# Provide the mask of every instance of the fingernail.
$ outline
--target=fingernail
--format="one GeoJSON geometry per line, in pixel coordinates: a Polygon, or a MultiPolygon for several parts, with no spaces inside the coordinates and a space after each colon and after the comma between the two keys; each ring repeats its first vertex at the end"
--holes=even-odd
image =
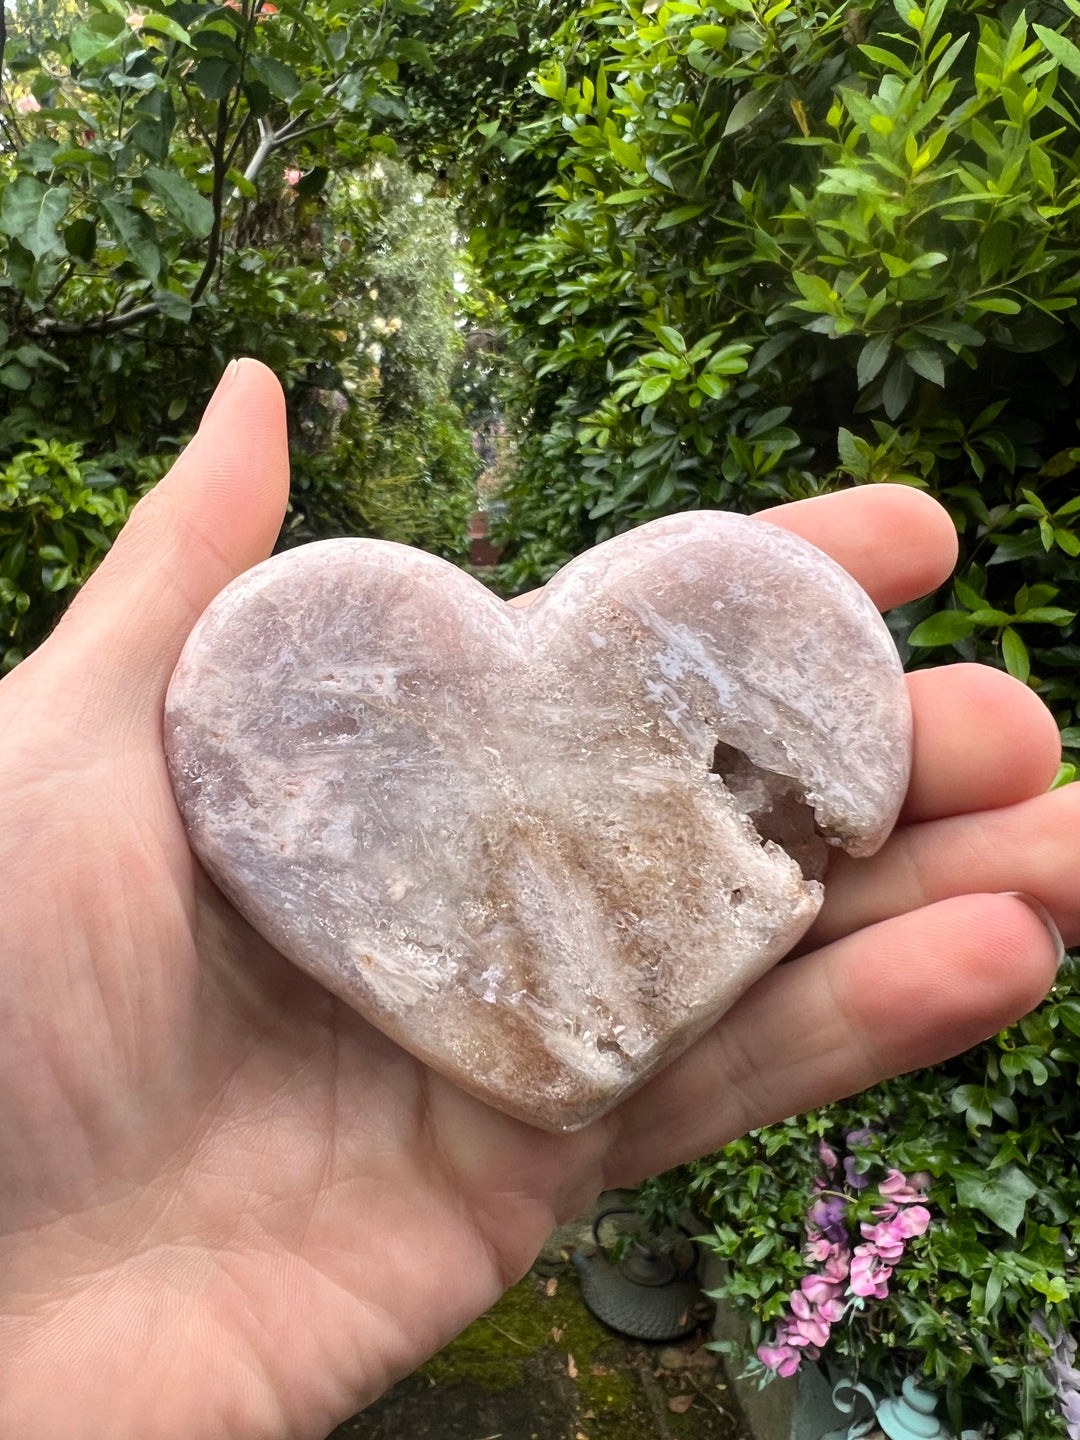
{"type": "Polygon", "coordinates": [[[1063,939],[1053,918],[1049,911],[1038,899],[1026,892],[1013,891],[1002,893],[1020,900],[1027,905],[1043,924],[1049,935],[1056,949],[1057,965],[1059,969],[1064,962],[1066,953],[1063,939]]]}
{"type": "Polygon", "coordinates": [[[234,381],[238,371],[240,363],[239,359],[233,359],[228,365],[222,375],[204,411],[200,424],[200,428],[208,419],[234,381]]]}

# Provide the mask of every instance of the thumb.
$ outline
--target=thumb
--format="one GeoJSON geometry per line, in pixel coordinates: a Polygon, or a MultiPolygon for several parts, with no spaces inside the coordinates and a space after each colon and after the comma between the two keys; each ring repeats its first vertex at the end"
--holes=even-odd
{"type": "Polygon", "coordinates": [[[40,661],[80,677],[65,689],[69,698],[80,691],[92,713],[80,715],[81,724],[95,718],[115,725],[118,703],[131,723],[158,717],[165,689],[187,634],[212,598],[237,575],[271,554],[288,501],[289,472],[284,397],[275,376],[256,360],[231,362],[210,400],[196,436],[161,482],[139,502],[105,560],[81,591],[49,641],[24,664],[40,661]]]}

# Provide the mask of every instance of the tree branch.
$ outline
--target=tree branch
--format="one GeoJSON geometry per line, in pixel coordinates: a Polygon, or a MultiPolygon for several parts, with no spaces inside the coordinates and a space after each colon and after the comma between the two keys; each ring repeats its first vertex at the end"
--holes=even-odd
{"type": "Polygon", "coordinates": [[[81,322],[65,322],[43,317],[31,332],[38,335],[76,337],[97,333],[111,333],[122,330],[160,313],[156,302],[149,302],[129,310],[96,320],[81,322]]]}
{"type": "MultiPolygon", "coordinates": [[[[278,141],[278,135],[264,115],[258,121],[260,136],[258,145],[251,159],[243,172],[243,178],[249,182],[253,182],[278,141]]],[[[240,192],[235,190],[234,196],[240,192]]]]}
{"type": "Polygon", "coordinates": [[[215,269],[220,254],[226,166],[226,146],[230,113],[227,101],[224,96],[218,103],[218,120],[213,149],[214,173],[212,196],[213,222],[207,244],[207,255],[203,269],[190,294],[191,304],[196,304],[206,290],[215,269]]]}

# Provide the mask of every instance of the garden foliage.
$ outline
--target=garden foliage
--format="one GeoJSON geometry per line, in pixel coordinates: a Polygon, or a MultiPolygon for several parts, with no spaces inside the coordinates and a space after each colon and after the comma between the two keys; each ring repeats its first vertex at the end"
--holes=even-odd
{"type": "Polygon", "coordinates": [[[472,243],[488,284],[505,298],[527,432],[509,501],[507,585],[534,584],[583,547],[662,513],[704,505],[748,510],[854,483],[899,482],[927,488],[949,507],[962,539],[957,585],[896,620],[905,658],[985,658],[1032,682],[1056,710],[1069,745],[1078,745],[1075,616],[1080,605],[1077,417],[1080,77],[1076,0],[1036,7],[891,1],[840,7],[804,0],[644,3],[603,0],[580,8],[537,50],[533,97],[493,98],[480,155],[492,173],[472,243]]]}
{"type": "MultiPolygon", "coordinates": [[[[450,395],[458,340],[452,299],[456,240],[452,208],[394,161],[396,145],[386,128],[406,113],[398,92],[402,66],[433,63],[400,23],[424,5],[185,0],[131,6],[116,0],[21,0],[9,7],[0,116],[0,463],[24,469],[33,455],[80,452],[91,491],[118,484],[131,498],[159,478],[191,433],[215,380],[233,354],[253,354],[274,368],[286,385],[294,443],[291,539],[344,531],[377,532],[460,555],[475,468],[469,433],[450,395]]],[[[7,669],[41,638],[53,611],[25,602],[37,590],[63,596],[83,577],[126,514],[126,505],[98,511],[92,536],[77,505],[44,525],[24,511],[13,480],[0,499],[0,654],[7,669]]]]}
{"type": "Polygon", "coordinates": [[[1054,1337],[1080,1332],[1080,1182],[1075,1159],[1080,1138],[1080,1010],[1074,965],[1045,1006],[993,1041],[943,1066],[885,1083],[857,1098],[743,1137],[717,1155],[648,1183],[641,1199],[658,1216],[691,1205],[711,1223],[706,1245],[725,1260],[726,1276],[719,1293],[751,1317],[751,1350],[772,1341],[790,1311],[790,1295],[821,1268],[806,1245],[821,1195],[847,1197],[841,1223],[855,1247],[882,1205],[881,1180],[892,1170],[924,1182],[929,1229],[908,1240],[880,1295],[849,1293],[822,1350],[827,1361],[895,1390],[905,1373],[925,1373],[944,1394],[954,1432],[989,1422],[996,1440],[1049,1440],[1069,1434],[1048,1365],[1054,1337]],[[845,1162],[846,1177],[822,1159],[822,1144],[845,1162]]]}

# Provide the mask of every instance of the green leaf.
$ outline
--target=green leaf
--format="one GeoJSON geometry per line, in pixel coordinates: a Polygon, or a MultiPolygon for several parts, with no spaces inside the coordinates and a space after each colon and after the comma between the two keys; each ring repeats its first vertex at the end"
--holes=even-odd
{"type": "Polygon", "coordinates": [[[727,138],[746,128],[765,111],[771,102],[775,89],[774,84],[766,87],[751,90],[742,96],[731,109],[721,138],[727,138]]]}
{"type": "Polygon", "coordinates": [[[168,160],[171,129],[162,121],[148,117],[142,117],[132,127],[127,137],[133,145],[150,159],[161,163],[168,160]]]}
{"type": "Polygon", "coordinates": [[[68,187],[49,188],[31,176],[21,174],[4,187],[0,199],[0,230],[17,239],[39,260],[49,254],[64,252],[65,247],[56,227],[67,212],[71,196],[68,187]]]}
{"type": "Polygon", "coordinates": [[[639,387],[636,398],[638,404],[651,404],[666,394],[671,385],[672,380],[670,375],[658,375],[647,380],[639,387]]]}
{"type": "Polygon", "coordinates": [[[153,224],[145,213],[129,205],[116,196],[102,196],[100,202],[115,236],[141,274],[153,282],[157,279],[161,268],[161,257],[153,224]]]}
{"type": "Polygon", "coordinates": [[[16,391],[23,391],[28,390],[32,382],[32,377],[29,371],[23,366],[15,362],[0,366],[0,386],[16,391]]]}
{"type": "Polygon", "coordinates": [[[976,611],[984,607],[985,603],[982,596],[968,583],[957,577],[954,581],[954,588],[959,601],[970,611],[976,611]]]}
{"type": "MultiPolygon", "coordinates": [[[[189,321],[193,310],[191,300],[185,295],[179,294],[171,290],[164,289],[154,292],[154,301],[160,313],[169,318],[185,323],[189,321]]],[[[170,418],[174,418],[170,413],[170,418]]]]}
{"type": "Polygon", "coordinates": [[[1026,646],[1015,630],[1010,626],[1003,631],[1001,639],[1002,656],[1008,673],[1025,684],[1030,676],[1030,660],[1026,646]]]}
{"type": "Polygon", "coordinates": [[[227,96],[240,77],[240,70],[238,66],[227,59],[217,56],[211,56],[199,61],[191,73],[193,83],[206,99],[213,101],[219,100],[227,96]]]}
{"type": "Polygon", "coordinates": [[[957,610],[948,610],[935,613],[915,627],[908,638],[909,645],[916,647],[931,647],[954,643],[970,635],[975,626],[975,622],[969,613],[957,610]]]}
{"type": "MultiPolygon", "coordinates": [[[[37,136],[17,154],[16,163],[19,168],[33,174],[50,173],[57,162],[56,157],[61,148],[55,140],[47,136],[37,136]]],[[[89,158],[91,152],[81,151],[79,153],[89,158]]]]}
{"type": "Polygon", "coordinates": [[[120,15],[100,14],[87,23],[75,25],[70,32],[70,43],[73,57],[79,65],[85,65],[113,48],[121,37],[129,33],[125,20],[120,15]]]}
{"type": "Polygon", "coordinates": [[[150,32],[159,33],[168,38],[190,47],[192,43],[192,37],[177,21],[168,16],[158,13],[143,14],[140,32],[150,32]]]}
{"type": "Polygon", "coordinates": [[[898,72],[905,77],[910,77],[912,73],[908,65],[896,55],[889,51],[877,46],[863,44],[858,47],[863,54],[876,63],[898,72]]]}
{"type": "Polygon", "coordinates": [[[1040,1271],[1031,1277],[1031,1286],[1036,1292],[1045,1296],[1050,1303],[1061,1303],[1068,1299],[1070,1294],[1069,1287],[1060,1276],[1049,1277],[1046,1271],[1040,1271]]]}
{"type": "Polygon", "coordinates": [[[859,478],[864,478],[868,471],[868,459],[860,447],[860,443],[847,427],[839,427],[837,437],[837,449],[842,466],[849,472],[859,478]]]}
{"type": "Polygon", "coordinates": [[[954,1170],[957,1197],[962,1205],[980,1210],[997,1226],[1011,1236],[1015,1237],[1024,1218],[1027,1203],[1037,1192],[1037,1186],[1014,1165],[1007,1165],[990,1173],[969,1165],[961,1165],[954,1170]]]}
{"type": "Polygon", "coordinates": [[[1017,302],[1003,297],[992,296],[974,299],[968,301],[973,307],[983,311],[1011,315],[1020,314],[1021,307],[1017,302]]]}
{"type": "Polygon", "coordinates": [[[696,384],[698,389],[709,398],[718,399],[722,397],[730,387],[729,383],[717,375],[705,373],[697,378],[696,384]]]}
{"type": "Polygon", "coordinates": [[[192,236],[201,239],[209,235],[213,227],[213,208],[209,200],[198,192],[194,186],[175,170],[147,167],[142,176],[151,189],[192,236]]]}
{"type": "Polygon", "coordinates": [[[245,177],[237,167],[230,167],[226,172],[226,179],[240,195],[247,199],[256,198],[258,191],[256,185],[245,177]]]}
{"type": "Polygon", "coordinates": [[[412,64],[417,65],[430,74],[436,73],[436,67],[432,59],[428,45],[420,39],[412,37],[405,37],[398,40],[395,49],[396,56],[412,64]]]}
{"type": "Polygon", "coordinates": [[[860,353],[857,365],[857,381],[860,391],[874,380],[886,362],[892,345],[892,337],[887,333],[882,333],[867,340],[860,353]]]}
{"type": "Polygon", "coordinates": [[[1039,606],[1030,609],[1018,618],[1027,623],[1045,623],[1055,625],[1064,625],[1069,623],[1076,617],[1076,612],[1064,608],[1053,606],[1039,606]]]}
{"type": "Polygon", "coordinates": [[[934,351],[927,349],[915,349],[905,353],[905,358],[908,365],[913,371],[936,386],[943,387],[945,382],[945,372],[943,363],[939,355],[934,351]]]}
{"type": "Polygon", "coordinates": [[[1012,258],[1014,243],[1014,233],[1011,225],[1003,221],[996,221],[987,228],[980,242],[978,254],[980,281],[984,286],[994,277],[1006,271],[1012,258]]]}
{"type": "Polygon", "coordinates": [[[686,344],[683,335],[676,328],[666,325],[659,325],[656,331],[657,336],[665,347],[673,354],[682,355],[686,353],[686,344]]]}
{"type": "Polygon", "coordinates": [[[63,234],[64,245],[70,255],[85,262],[92,260],[96,247],[96,225],[89,219],[82,217],[75,220],[64,229],[63,234]]]}
{"type": "Polygon", "coordinates": [[[747,1256],[744,1263],[749,1267],[758,1264],[777,1248],[777,1239],[776,1235],[766,1235],[756,1243],[747,1256]]]}
{"type": "Polygon", "coordinates": [[[890,420],[898,419],[912,395],[914,384],[912,371],[897,358],[890,367],[883,387],[882,398],[885,410],[890,420]]]}
{"type": "Polygon", "coordinates": [[[707,206],[700,204],[691,204],[666,212],[656,223],[655,229],[660,230],[670,228],[696,218],[706,211],[707,206]]]}
{"type": "Polygon", "coordinates": [[[604,203],[613,206],[633,203],[639,200],[650,198],[654,192],[648,189],[634,189],[622,190],[606,197],[604,203]]]}
{"type": "Polygon", "coordinates": [[[1035,24],[1033,29],[1046,48],[1058,63],[1076,77],[1080,79],[1080,49],[1064,36],[1044,26],[1035,24]]]}
{"type": "Polygon", "coordinates": [[[292,68],[269,56],[252,56],[249,62],[251,70],[267,87],[273,95],[282,100],[288,101],[294,98],[301,88],[301,81],[292,68]]]}

